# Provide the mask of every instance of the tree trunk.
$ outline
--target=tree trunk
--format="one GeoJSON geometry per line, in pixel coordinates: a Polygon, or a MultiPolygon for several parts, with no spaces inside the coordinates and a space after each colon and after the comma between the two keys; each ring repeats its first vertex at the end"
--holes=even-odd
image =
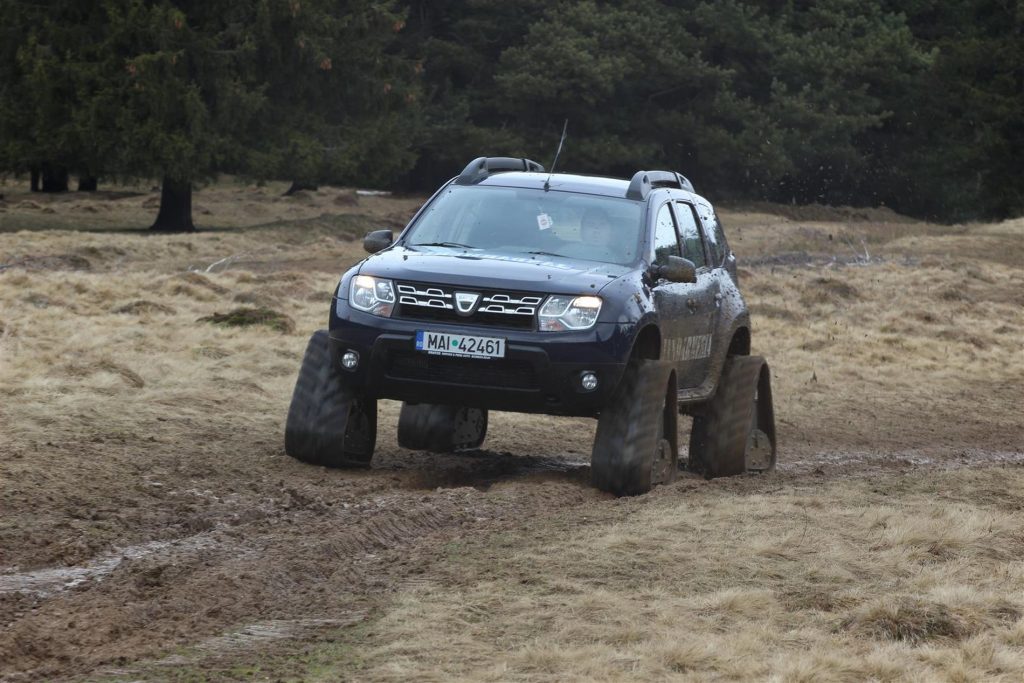
{"type": "Polygon", "coordinates": [[[313,184],[305,183],[298,181],[294,181],[290,187],[284,194],[284,196],[290,196],[300,191],[306,190],[307,191],[314,191],[318,190],[318,184],[313,184]]]}
{"type": "Polygon", "coordinates": [[[30,171],[30,192],[40,192],[40,171],[38,167],[33,167],[30,171]]]}
{"type": "Polygon", "coordinates": [[[162,184],[160,208],[155,222],[150,229],[156,231],[193,232],[195,227],[192,221],[192,189],[190,181],[182,181],[164,177],[162,184]]]}
{"type": "Polygon", "coordinates": [[[47,193],[52,193],[67,192],[69,176],[67,169],[62,167],[56,166],[44,165],[42,171],[42,192],[47,193]]]}
{"type": "Polygon", "coordinates": [[[98,179],[94,176],[79,176],[78,189],[79,192],[96,192],[98,187],[98,179]]]}

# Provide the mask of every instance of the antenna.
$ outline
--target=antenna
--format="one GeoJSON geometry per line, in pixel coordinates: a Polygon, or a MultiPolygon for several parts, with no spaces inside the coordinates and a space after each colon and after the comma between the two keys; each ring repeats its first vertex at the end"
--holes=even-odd
{"type": "Polygon", "coordinates": [[[549,183],[551,176],[554,172],[565,141],[567,131],[568,119],[566,119],[564,123],[561,137],[554,159],[551,164],[549,174],[544,184],[543,188],[545,192],[549,190],[549,183]]]}

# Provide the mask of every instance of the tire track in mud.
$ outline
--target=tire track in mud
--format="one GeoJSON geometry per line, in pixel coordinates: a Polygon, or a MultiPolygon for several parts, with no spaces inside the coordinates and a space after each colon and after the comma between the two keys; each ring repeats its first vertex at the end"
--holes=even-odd
{"type": "Polygon", "coordinates": [[[327,619],[308,618],[304,619],[274,620],[253,623],[222,635],[211,637],[195,645],[185,652],[172,654],[152,662],[129,667],[110,667],[99,670],[94,674],[105,680],[116,680],[120,678],[134,679],[161,669],[172,669],[185,666],[209,668],[213,663],[234,657],[243,657],[257,649],[264,650],[274,647],[283,641],[302,639],[306,641],[314,639],[325,630],[333,631],[358,624],[366,618],[368,613],[364,611],[327,619]]]}
{"type": "Polygon", "coordinates": [[[825,475],[830,479],[888,473],[894,470],[928,470],[941,471],[1024,464],[1024,451],[989,450],[977,448],[956,448],[944,447],[932,449],[915,449],[889,452],[856,450],[838,450],[822,451],[792,459],[787,462],[780,460],[779,471],[785,474],[800,475],[825,475]]]}
{"type": "Polygon", "coordinates": [[[464,470],[453,477],[444,461],[429,471],[380,468],[355,478],[315,469],[301,470],[309,479],[290,478],[277,504],[266,506],[262,515],[233,526],[224,524],[178,541],[153,541],[117,549],[79,565],[0,575],[0,604],[13,607],[12,620],[0,629],[0,681],[73,679],[93,675],[136,677],[150,667],[174,665],[161,654],[179,647],[188,647],[189,661],[201,662],[244,657],[246,652],[268,649],[271,643],[305,640],[357,621],[370,605],[407,578],[416,576],[445,553],[445,544],[460,537],[518,526],[555,509],[585,504],[602,496],[579,480],[580,462],[482,454],[459,463],[464,470]]]}
{"type": "Polygon", "coordinates": [[[25,572],[8,572],[0,573],[0,594],[11,593],[28,593],[42,598],[46,598],[62,591],[73,589],[87,582],[101,580],[118,568],[125,560],[136,560],[159,554],[165,549],[188,550],[198,549],[202,547],[213,548],[215,544],[207,533],[170,541],[155,541],[117,549],[101,555],[92,561],[72,567],[53,567],[25,572]]]}
{"type": "MultiPolygon", "coordinates": [[[[589,516],[613,513],[614,499],[590,489],[586,466],[578,455],[535,457],[483,451],[449,457],[394,451],[384,453],[379,467],[358,475],[302,467],[283,479],[272,502],[264,502],[260,514],[174,541],[152,541],[117,549],[80,565],[0,574],[0,606],[9,605],[17,611],[0,632],[0,681],[75,679],[100,675],[106,678],[161,679],[159,671],[176,666],[215,667],[315,639],[358,622],[397,587],[415,584],[445,554],[447,543],[483,533],[518,531],[537,525],[554,511],[581,508],[589,516]],[[89,624],[89,632],[69,632],[68,619],[89,624]],[[165,655],[176,648],[185,648],[185,654],[165,655]]],[[[774,478],[780,483],[889,474],[895,470],[952,469],[1024,463],[1024,452],[942,448],[884,453],[836,450],[784,454],[774,478]]],[[[684,496],[693,485],[716,485],[690,478],[656,492],[658,496],[684,496]]],[[[762,485],[742,478],[722,488],[723,495],[762,485]]],[[[245,499],[231,500],[244,513],[245,499]]]]}
{"type": "MultiPolygon", "coordinates": [[[[504,454],[479,454],[460,460],[458,456],[436,456],[432,467],[402,471],[393,488],[358,500],[323,521],[347,526],[343,531],[328,532],[320,541],[325,555],[337,564],[336,570],[362,586],[348,588],[370,598],[426,583],[432,565],[445,542],[482,533],[529,528],[556,510],[579,508],[592,518],[603,510],[611,515],[614,499],[590,489],[582,475],[588,470],[579,460],[521,457],[510,463],[504,454]],[[404,566],[394,564],[402,558],[404,566]]],[[[300,618],[255,620],[192,643],[186,653],[140,662],[136,665],[102,671],[108,678],[160,679],[159,670],[177,666],[215,667],[274,652],[292,652],[298,643],[307,643],[366,619],[374,607],[372,599],[362,611],[351,605],[318,606],[300,618]]],[[[779,483],[794,484],[801,481],[875,476],[899,469],[944,470],[1024,463],[1024,453],[949,448],[886,453],[834,450],[796,456],[770,476],[779,483]]],[[[760,475],[731,481],[721,489],[723,495],[760,488],[766,483],[760,475]]],[[[694,486],[715,486],[692,475],[657,493],[683,497],[694,486]]],[[[395,473],[386,469],[374,471],[383,477],[395,473]]]]}

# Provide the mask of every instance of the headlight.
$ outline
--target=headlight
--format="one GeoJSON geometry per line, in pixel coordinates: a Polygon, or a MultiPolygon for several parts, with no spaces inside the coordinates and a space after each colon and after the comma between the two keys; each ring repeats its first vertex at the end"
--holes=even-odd
{"type": "Polygon", "coordinates": [[[588,329],[596,323],[603,302],[599,297],[591,296],[583,296],[577,297],[556,295],[550,297],[541,308],[539,314],[539,325],[541,331],[559,331],[588,329]]]}
{"type": "Polygon", "coordinates": [[[395,303],[394,287],[391,281],[364,275],[353,276],[350,292],[349,303],[355,308],[382,317],[390,317],[395,303]]]}

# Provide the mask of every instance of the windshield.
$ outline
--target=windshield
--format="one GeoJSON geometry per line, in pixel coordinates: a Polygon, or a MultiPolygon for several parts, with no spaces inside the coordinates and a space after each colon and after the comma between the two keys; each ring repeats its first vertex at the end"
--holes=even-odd
{"type": "Polygon", "coordinates": [[[406,247],[471,250],[524,255],[528,254],[563,257],[626,265],[636,261],[641,237],[642,205],[630,200],[564,192],[487,186],[470,187],[452,185],[436,198],[412,228],[405,240],[406,247]]]}

